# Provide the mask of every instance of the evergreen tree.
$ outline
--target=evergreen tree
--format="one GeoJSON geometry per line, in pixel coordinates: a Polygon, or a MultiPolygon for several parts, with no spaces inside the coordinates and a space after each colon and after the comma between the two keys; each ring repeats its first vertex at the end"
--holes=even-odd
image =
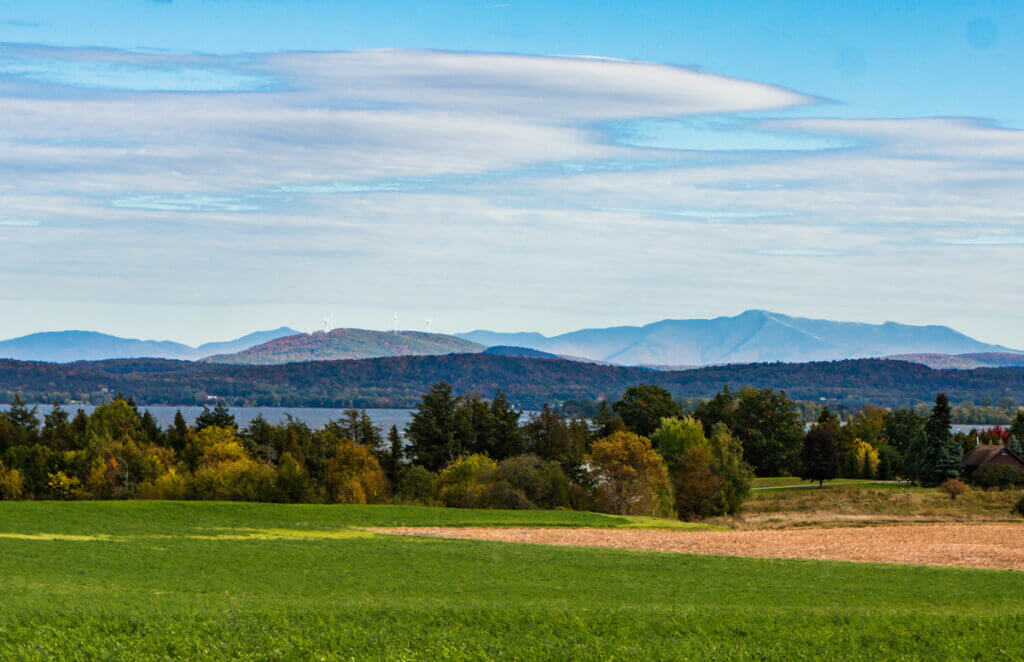
{"type": "Polygon", "coordinates": [[[826,405],[820,413],[816,421],[818,426],[831,428],[834,431],[838,432],[841,426],[837,417],[830,410],[826,405]]]}
{"type": "Polygon", "coordinates": [[[163,445],[163,432],[152,413],[147,408],[141,416],[141,428],[149,443],[159,445],[163,445]]]}
{"type": "Polygon", "coordinates": [[[227,404],[223,401],[218,401],[215,407],[212,411],[204,406],[203,410],[197,418],[195,427],[197,432],[201,431],[208,427],[214,427],[229,428],[233,430],[237,430],[237,425],[234,416],[230,414],[227,404]]]}
{"type": "Polygon", "coordinates": [[[41,440],[44,445],[53,450],[62,451],[72,450],[74,446],[74,435],[69,418],[69,414],[60,407],[59,402],[55,401],[52,410],[44,418],[41,440]]]}
{"type": "Polygon", "coordinates": [[[375,451],[381,448],[383,441],[381,431],[372,421],[365,410],[350,410],[346,411],[342,419],[328,422],[325,428],[330,429],[338,435],[375,451]]]}
{"type": "Polygon", "coordinates": [[[7,419],[10,421],[11,425],[21,433],[21,437],[19,445],[30,445],[36,441],[39,425],[39,420],[37,416],[37,407],[28,408],[19,394],[16,394],[6,414],[7,419]]]}
{"type": "Polygon", "coordinates": [[[456,433],[456,412],[459,404],[451,385],[443,381],[434,385],[422,398],[406,430],[413,462],[433,471],[437,471],[466,451],[463,442],[456,433]]]}
{"type": "Polygon", "coordinates": [[[1010,440],[1009,445],[1011,449],[1019,455],[1024,455],[1024,409],[1020,409],[1017,413],[1009,429],[1010,440]]]}
{"type": "Polygon", "coordinates": [[[165,441],[167,445],[179,453],[183,451],[188,441],[188,425],[180,409],[175,413],[172,425],[169,427],[165,436],[165,441]]]}
{"type": "Polygon", "coordinates": [[[621,417],[614,413],[606,400],[602,399],[598,407],[598,411],[594,419],[594,428],[592,434],[592,439],[595,440],[605,438],[610,436],[617,432],[626,432],[626,427],[621,417]]]}
{"type": "Polygon", "coordinates": [[[835,478],[839,469],[839,451],[836,438],[836,431],[831,425],[814,425],[805,435],[800,454],[801,467],[800,476],[803,480],[818,481],[821,488],[824,480],[830,480],[835,478]]]}
{"type": "Polygon", "coordinates": [[[72,435],[72,449],[79,450],[84,449],[86,445],[86,434],[89,422],[89,417],[83,409],[78,409],[74,418],[70,424],[72,435]]]}
{"type": "Polygon", "coordinates": [[[380,463],[392,486],[397,484],[402,470],[404,454],[404,449],[401,436],[396,426],[392,425],[388,433],[387,451],[382,454],[380,463]]]}
{"type": "Polygon", "coordinates": [[[571,426],[554,410],[545,404],[540,412],[523,426],[525,452],[543,459],[560,463],[566,473],[571,473],[580,465],[586,451],[587,439],[585,430],[578,426],[571,426]]]}
{"type": "Polygon", "coordinates": [[[514,408],[499,388],[490,406],[491,442],[492,458],[499,461],[521,453],[522,447],[522,436],[519,424],[521,413],[514,408]]]}
{"type": "Polygon", "coordinates": [[[925,434],[927,442],[924,461],[923,481],[928,484],[937,485],[950,478],[956,478],[959,474],[961,454],[951,435],[951,411],[948,399],[945,394],[941,393],[937,397],[932,413],[925,426],[925,434]]]}

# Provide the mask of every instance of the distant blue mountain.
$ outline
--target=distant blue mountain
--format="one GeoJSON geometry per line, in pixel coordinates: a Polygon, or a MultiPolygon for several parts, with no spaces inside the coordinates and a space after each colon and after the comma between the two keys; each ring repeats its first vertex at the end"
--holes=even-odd
{"type": "Polygon", "coordinates": [[[129,339],[91,331],[62,331],[37,333],[0,342],[0,358],[61,363],[85,360],[98,360],[118,358],[158,358],[194,360],[215,354],[238,352],[280,337],[299,333],[292,329],[284,327],[270,331],[261,331],[230,341],[207,343],[198,347],[191,347],[177,342],[129,339]]]}
{"type": "Polygon", "coordinates": [[[666,320],[642,326],[629,326],[581,330],[551,337],[535,333],[502,333],[480,330],[456,335],[484,345],[514,345],[559,355],[575,356],[623,365],[687,366],[763,362],[801,362],[930,353],[955,354],[990,352],[1023,353],[1018,350],[984,343],[944,326],[914,326],[895,323],[871,324],[832,321],[793,317],[761,310],[751,310],[736,316],[710,319],[666,320]]]}

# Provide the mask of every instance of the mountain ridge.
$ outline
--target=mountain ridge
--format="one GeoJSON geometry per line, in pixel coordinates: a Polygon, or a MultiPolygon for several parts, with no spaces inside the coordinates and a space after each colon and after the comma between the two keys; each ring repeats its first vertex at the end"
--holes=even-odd
{"type": "Polygon", "coordinates": [[[575,362],[556,358],[527,358],[479,353],[258,365],[235,365],[142,358],[61,364],[0,360],[0,399],[10,400],[15,393],[32,402],[102,402],[120,392],[142,404],[188,405],[205,403],[214,398],[236,405],[303,407],[411,407],[438,381],[450,382],[458,393],[477,393],[489,398],[500,388],[516,405],[531,408],[575,398],[618,398],[626,388],[640,382],[662,386],[678,397],[709,397],[726,385],[736,390],[746,385],[783,390],[792,398],[842,405],[898,406],[932,402],[937,392],[945,392],[952,401],[1009,398],[1024,403],[1024,367],[992,368],[969,370],[933,370],[923,365],[884,359],[868,359],[790,364],[774,363],[717,366],[662,372],[639,368],[575,362]]]}
{"type": "Polygon", "coordinates": [[[548,337],[534,332],[503,333],[486,330],[477,330],[454,335],[485,344],[514,345],[564,356],[571,355],[623,365],[712,365],[777,361],[796,362],[875,358],[906,354],[1024,353],[1019,350],[981,342],[946,326],[934,325],[919,326],[888,322],[874,324],[795,317],[756,309],[731,317],[662,320],[641,326],[619,326],[604,328],[588,328],[548,337]]]}
{"type": "Polygon", "coordinates": [[[221,354],[208,357],[203,360],[213,363],[241,365],[271,365],[310,361],[325,361],[381,358],[399,356],[416,356],[479,352],[485,349],[482,345],[450,335],[413,331],[377,331],[361,329],[341,328],[326,332],[320,331],[309,334],[296,334],[280,337],[235,353],[221,354]]]}
{"type": "Polygon", "coordinates": [[[196,360],[225,350],[238,351],[282,335],[298,333],[287,327],[281,327],[273,330],[254,332],[233,340],[209,342],[195,347],[173,341],[126,338],[95,331],[75,330],[40,332],[0,341],[0,358],[19,360],[64,363],[86,360],[99,360],[125,358],[157,358],[183,360],[196,360]]]}

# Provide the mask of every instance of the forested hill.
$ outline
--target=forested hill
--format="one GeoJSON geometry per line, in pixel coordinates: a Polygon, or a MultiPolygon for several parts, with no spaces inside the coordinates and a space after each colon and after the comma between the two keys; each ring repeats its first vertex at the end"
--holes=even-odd
{"type": "Polygon", "coordinates": [[[346,360],[404,356],[440,355],[483,351],[484,347],[468,340],[443,334],[408,331],[387,332],[358,329],[337,329],[327,332],[301,333],[280,337],[236,353],[211,356],[206,361],[217,363],[247,365],[270,365],[294,362],[346,360]]]}
{"type": "Polygon", "coordinates": [[[852,405],[867,403],[890,405],[931,401],[939,390],[947,393],[952,401],[1009,398],[1024,402],[1024,367],[968,370],[933,370],[921,365],[888,360],[857,360],[795,364],[745,364],[668,372],[548,359],[476,354],[328,361],[262,366],[247,366],[150,359],[132,359],[54,364],[0,360],[0,397],[9,400],[17,392],[28,401],[101,401],[120,392],[146,404],[202,404],[211,396],[223,398],[233,405],[360,407],[410,407],[434,383],[445,379],[461,393],[476,392],[489,397],[500,387],[516,405],[530,407],[571,398],[617,397],[627,386],[640,382],[658,384],[680,397],[709,397],[726,384],[734,388],[750,385],[785,390],[792,398],[814,400],[824,397],[852,405]]]}

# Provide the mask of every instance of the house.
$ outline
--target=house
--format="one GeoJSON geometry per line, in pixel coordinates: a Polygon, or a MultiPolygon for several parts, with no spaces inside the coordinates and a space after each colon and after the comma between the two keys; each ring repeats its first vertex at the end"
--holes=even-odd
{"type": "Polygon", "coordinates": [[[1009,465],[1024,471],[1024,459],[1007,447],[997,444],[995,445],[980,445],[965,456],[963,462],[965,477],[969,478],[973,472],[983,465],[1009,465]]]}

